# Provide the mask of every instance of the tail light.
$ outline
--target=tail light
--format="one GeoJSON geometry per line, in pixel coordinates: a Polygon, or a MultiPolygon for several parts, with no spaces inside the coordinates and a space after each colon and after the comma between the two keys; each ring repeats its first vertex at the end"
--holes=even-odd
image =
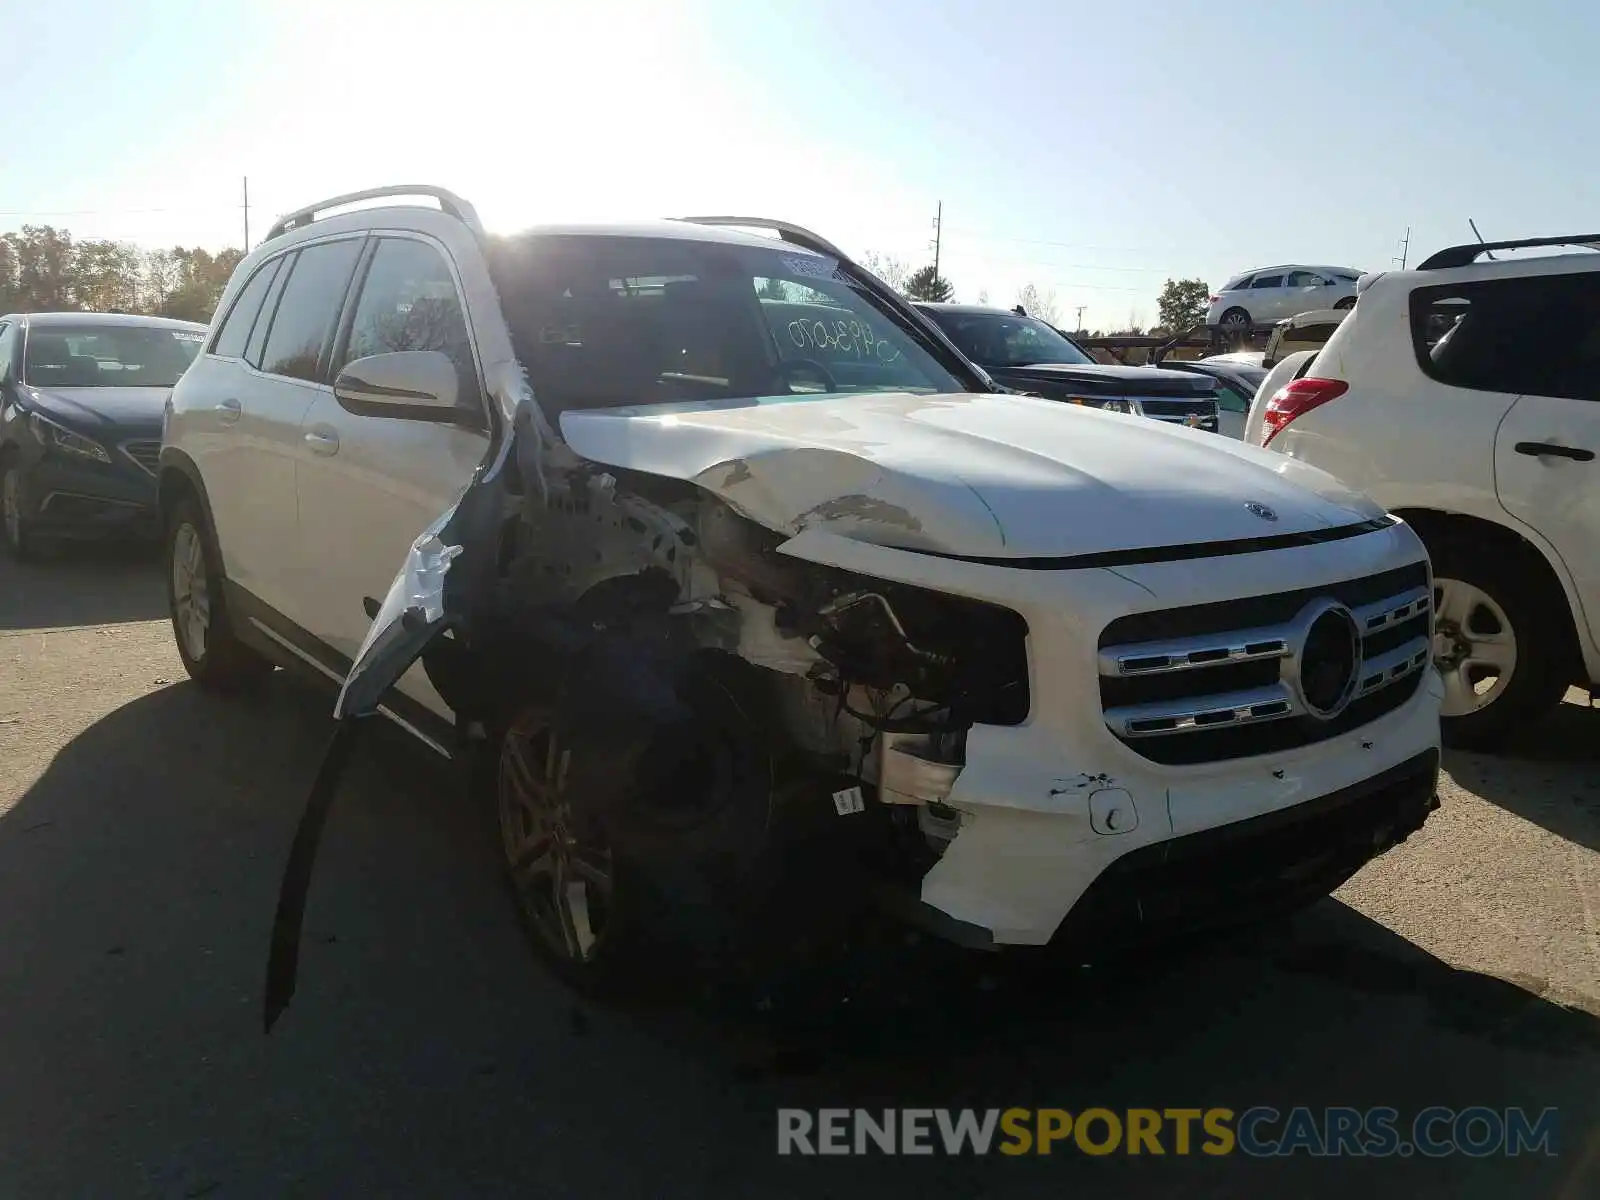
{"type": "Polygon", "coordinates": [[[1263,447],[1294,420],[1347,392],[1349,386],[1345,381],[1307,377],[1291,381],[1271,396],[1264,410],[1261,443],[1263,447]]]}
{"type": "Polygon", "coordinates": [[[1214,304],[1218,302],[1221,299],[1220,295],[1213,294],[1209,298],[1209,303],[1214,304]]]}

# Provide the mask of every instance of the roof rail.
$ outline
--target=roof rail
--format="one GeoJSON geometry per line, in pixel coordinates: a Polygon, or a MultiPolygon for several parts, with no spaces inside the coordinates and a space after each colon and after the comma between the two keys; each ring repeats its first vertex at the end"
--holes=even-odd
{"type": "Polygon", "coordinates": [[[818,235],[796,224],[774,219],[726,216],[697,216],[676,218],[685,222],[713,226],[720,226],[769,229],[777,232],[782,240],[812,251],[848,261],[848,256],[840,249],[818,235]]]}
{"type": "Polygon", "coordinates": [[[438,201],[441,211],[462,221],[476,234],[482,236],[483,228],[472,205],[449,190],[433,185],[419,184],[415,185],[394,185],[363,190],[328,198],[279,218],[269,230],[264,240],[271,240],[291,230],[312,224],[323,211],[366,200],[394,196],[427,196],[438,201]]]}
{"type": "Polygon", "coordinates": [[[1417,270],[1445,269],[1470,265],[1482,254],[1492,251],[1551,246],[1580,246],[1592,249],[1600,249],[1600,234],[1586,234],[1487,242],[1466,243],[1440,250],[1420,263],[1417,270]]]}

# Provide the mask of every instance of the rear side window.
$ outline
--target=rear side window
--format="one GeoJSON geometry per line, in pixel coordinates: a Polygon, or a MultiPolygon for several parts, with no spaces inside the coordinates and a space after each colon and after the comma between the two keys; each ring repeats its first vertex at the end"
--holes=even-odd
{"type": "Polygon", "coordinates": [[[220,326],[211,348],[213,354],[228,357],[238,357],[242,355],[263,301],[282,260],[275,258],[259,267],[239,294],[232,307],[220,326]]]}
{"type": "Polygon", "coordinates": [[[1484,391],[1578,399],[1600,399],[1600,273],[1566,275],[1492,281],[1417,289],[1410,298],[1410,325],[1417,361],[1426,375],[1446,385],[1484,391]]]}
{"type": "Polygon", "coordinates": [[[1250,272],[1230,278],[1222,287],[1220,291],[1227,291],[1238,290],[1244,288],[1248,285],[1251,278],[1250,272]]]}
{"type": "Polygon", "coordinates": [[[299,252],[280,297],[265,344],[260,369],[266,372],[311,381],[319,381],[321,366],[361,243],[358,238],[310,245],[299,252]]]}
{"type": "Polygon", "coordinates": [[[1282,286],[1283,275],[1262,275],[1256,277],[1250,285],[1252,289],[1275,288],[1282,286]]]}
{"type": "Polygon", "coordinates": [[[1315,323],[1288,330],[1285,335],[1285,339],[1296,343],[1313,344],[1321,344],[1329,340],[1337,327],[1337,323],[1315,323]]]}

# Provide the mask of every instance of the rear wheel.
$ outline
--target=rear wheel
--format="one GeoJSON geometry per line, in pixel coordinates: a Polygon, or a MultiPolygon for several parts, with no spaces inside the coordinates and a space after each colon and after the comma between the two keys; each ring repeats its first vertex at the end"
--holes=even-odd
{"type": "Polygon", "coordinates": [[[200,508],[191,497],[177,503],[166,528],[165,559],[170,615],[178,650],[188,675],[203,687],[217,691],[231,691],[255,681],[271,671],[272,665],[238,640],[228,620],[223,594],[220,558],[200,508]]]}
{"type": "Polygon", "coordinates": [[[1565,616],[1531,569],[1515,555],[1491,556],[1453,538],[1429,547],[1434,567],[1434,660],[1446,688],[1441,713],[1443,739],[1454,747],[1489,749],[1497,745],[1515,728],[1553,708],[1565,690],[1567,673],[1563,670],[1565,616]]]}
{"type": "Polygon", "coordinates": [[[1347,311],[1355,307],[1356,301],[1356,297],[1345,297],[1337,302],[1334,306],[1335,310],[1347,311]]]}

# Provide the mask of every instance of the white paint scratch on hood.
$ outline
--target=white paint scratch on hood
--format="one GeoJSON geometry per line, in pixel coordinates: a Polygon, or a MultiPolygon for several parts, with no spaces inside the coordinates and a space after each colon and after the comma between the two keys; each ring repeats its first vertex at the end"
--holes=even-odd
{"type": "Polygon", "coordinates": [[[1035,398],[999,394],[921,396],[891,393],[657,405],[568,412],[561,415],[562,436],[576,453],[599,463],[695,482],[768,528],[793,534],[812,526],[879,544],[963,554],[1010,557],[1071,555],[1287,534],[1344,525],[1381,515],[1381,509],[1315,468],[1211,434],[1035,398]],[[1269,522],[1246,509],[1246,501],[1268,506],[1278,518],[1269,522]]]}

